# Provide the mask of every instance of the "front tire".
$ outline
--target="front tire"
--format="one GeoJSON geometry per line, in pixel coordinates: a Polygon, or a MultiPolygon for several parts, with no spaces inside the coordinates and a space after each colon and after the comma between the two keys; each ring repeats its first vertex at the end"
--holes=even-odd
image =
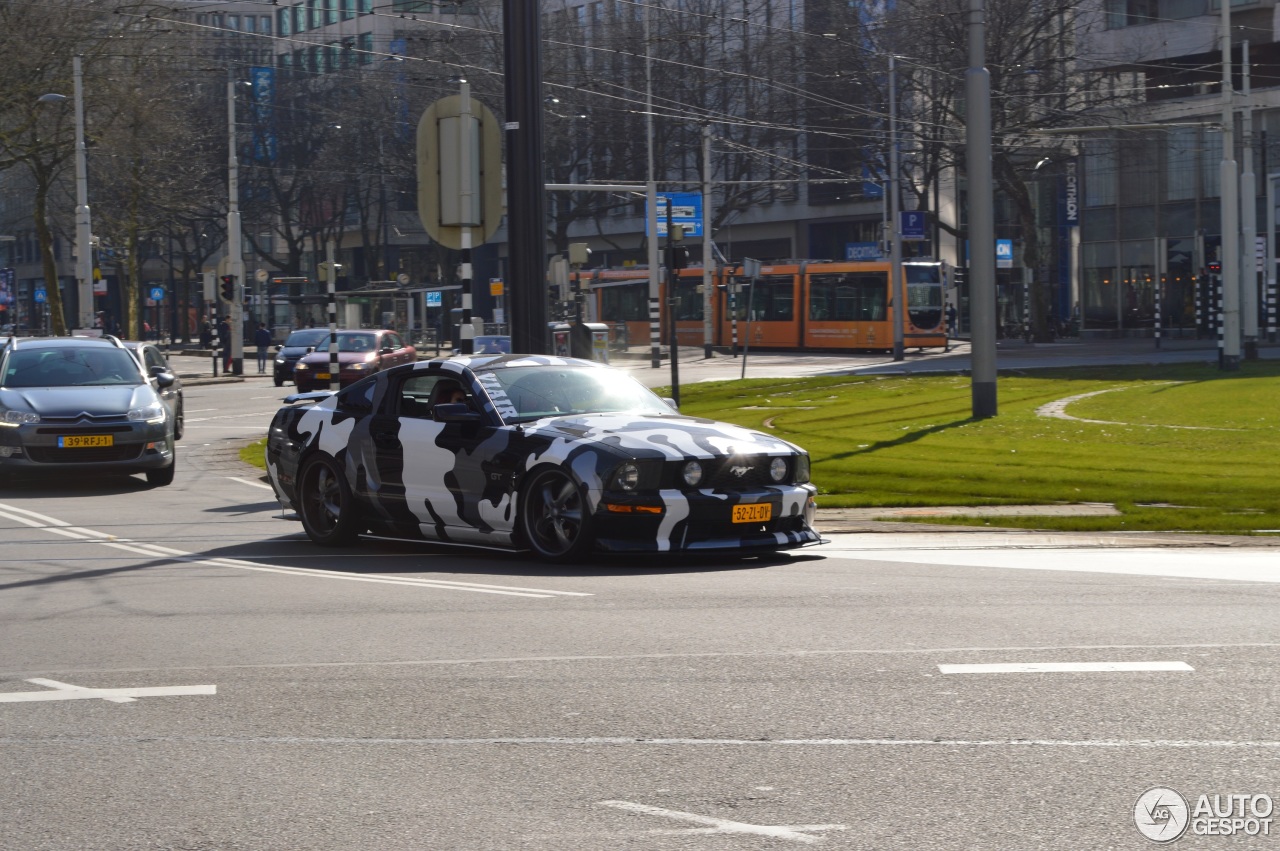
{"type": "Polygon", "coordinates": [[[161,487],[171,485],[174,480],[176,471],[176,460],[177,456],[175,447],[172,462],[166,467],[144,471],[148,484],[153,487],[161,487]]]}
{"type": "Polygon", "coordinates": [[[523,538],[538,559],[553,563],[565,563],[579,560],[592,549],[594,542],[590,512],[584,489],[567,472],[550,467],[537,473],[528,481],[522,493],[519,511],[523,538]]]}
{"type": "Polygon", "coordinates": [[[335,460],[325,455],[313,455],[303,465],[298,477],[296,500],[304,530],[315,544],[326,547],[345,546],[354,541],[359,531],[359,511],[343,470],[335,460]]]}

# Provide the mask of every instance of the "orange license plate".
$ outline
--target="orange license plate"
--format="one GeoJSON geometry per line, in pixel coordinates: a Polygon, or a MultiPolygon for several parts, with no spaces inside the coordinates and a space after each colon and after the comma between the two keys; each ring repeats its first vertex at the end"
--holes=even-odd
{"type": "Polygon", "coordinates": [[[321,380],[329,380],[331,376],[330,373],[317,373],[315,377],[321,380]]]}
{"type": "Polygon", "coordinates": [[[113,446],[113,435],[78,435],[58,436],[58,447],[65,448],[108,447],[113,446]]]}
{"type": "Polygon", "coordinates": [[[771,520],[772,507],[771,503],[757,503],[755,504],[743,504],[732,506],[732,523],[759,523],[771,520]]]}

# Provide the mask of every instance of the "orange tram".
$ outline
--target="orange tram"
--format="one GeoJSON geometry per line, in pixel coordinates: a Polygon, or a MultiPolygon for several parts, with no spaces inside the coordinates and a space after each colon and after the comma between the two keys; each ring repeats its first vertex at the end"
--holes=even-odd
{"type": "MultiPolygon", "coordinates": [[[[739,347],[803,351],[891,351],[894,345],[895,301],[890,290],[891,264],[887,261],[791,261],[762,267],[754,281],[743,274],[742,266],[725,267],[713,273],[713,346],[730,347],[736,335],[739,347]]],[[[580,284],[591,319],[611,325],[616,344],[635,346],[649,345],[650,336],[647,268],[582,270],[580,284]]],[[[903,338],[904,348],[946,347],[948,334],[944,307],[945,263],[914,260],[901,263],[906,308],[903,338]]],[[[674,309],[680,346],[704,345],[702,268],[679,269],[674,309]]],[[[669,310],[664,273],[660,293],[662,342],[669,341],[669,310]]]]}

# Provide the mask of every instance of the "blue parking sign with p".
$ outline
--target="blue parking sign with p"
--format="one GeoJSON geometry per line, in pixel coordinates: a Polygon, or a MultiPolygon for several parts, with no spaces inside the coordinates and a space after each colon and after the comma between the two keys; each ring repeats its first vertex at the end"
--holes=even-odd
{"type": "Polygon", "coordinates": [[[922,241],[926,239],[926,214],[922,211],[902,211],[899,213],[900,219],[900,232],[903,240],[913,240],[922,241]]]}

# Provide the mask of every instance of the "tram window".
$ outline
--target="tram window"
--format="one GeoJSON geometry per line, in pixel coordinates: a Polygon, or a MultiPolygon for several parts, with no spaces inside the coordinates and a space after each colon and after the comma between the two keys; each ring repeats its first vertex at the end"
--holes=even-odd
{"type": "Polygon", "coordinates": [[[789,276],[776,276],[757,279],[755,283],[755,294],[751,295],[752,285],[749,281],[740,281],[741,288],[737,296],[736,314],[739,320],[747,319],[747,308],[749,302],[752,321],[791,321],[794,317],[794,279],[789,276]]]}
{"type": "Polygon", "coordinates": [[[810,296],[809,315],[811,320],[828,321],[883,321],[886,317],[886,309],[888,278],[887,273],[871,272],[834,275],[813,275],[810,279],[810,296]]]}
{"type": "Polygon", "coordinates": [[[600,291],[602,295],[601,315],[607,322],[642,321],[648,319],[647,285],[643,284],[626,285],[602,287],[600,291]]]}
{"type": "Polygon", "coordinates": [[[703,320],[703,300],[702,293],[698,292],[699,283],[695,281],[681,281],[677,286],[677,296],[676,317],[678,321],[686,321],[703,320]]]}

